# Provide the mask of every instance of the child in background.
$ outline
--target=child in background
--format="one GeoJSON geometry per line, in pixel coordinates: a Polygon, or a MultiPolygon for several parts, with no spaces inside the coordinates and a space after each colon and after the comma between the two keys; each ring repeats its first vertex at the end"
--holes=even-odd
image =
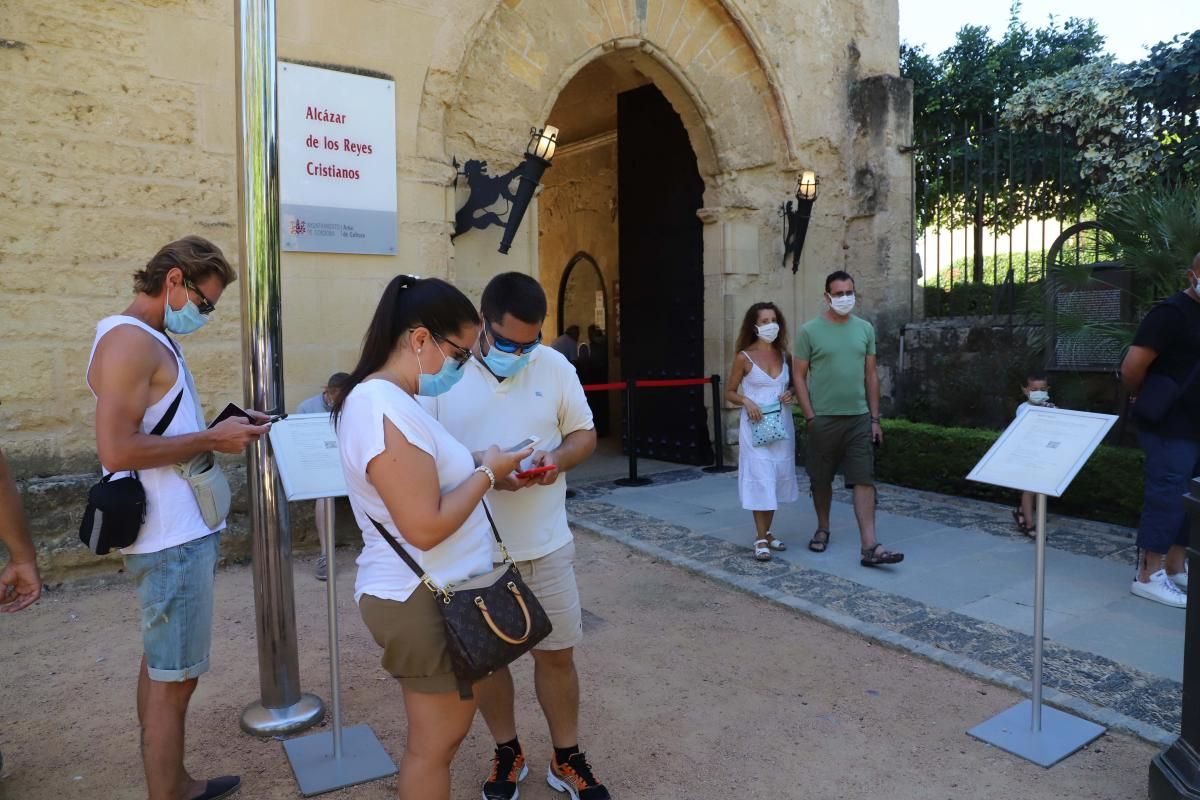
{"type": "MultiPolygon", "coordinates": [[[[1017,407],[1016,415],[1018,419],[1032,406],[1051,408],[1055,407],[1050,401],[1050,387],[1045,374],[1039,371],[1030,371],[1026,377],[1022,391],[1027,400],[1017,407]]],[[[1036,538],[1036,525],[1034,505],[1035,498],[1033,493],[1027,491],[1022,493],[1019,507],[1011,512],[1018,529],[1025,535],[1031,538],[1036,538]]]]}

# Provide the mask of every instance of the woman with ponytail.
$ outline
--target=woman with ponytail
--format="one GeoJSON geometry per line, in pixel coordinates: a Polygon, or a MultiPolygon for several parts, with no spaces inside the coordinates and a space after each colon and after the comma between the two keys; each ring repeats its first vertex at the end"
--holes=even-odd
{"type": "Polygon", "coordinates": [[[383,651],[382,666],[400,682],[407,720],[407,741],[398,776],[399,800],[449,800],[450,764],[475,715],[476,700],[461,700],[447,650],[443,622],[434,595],[392,549],[376,527],[378,522],[439,586],[459,583],[492,570],[493,537],[480,500],[499,478],[512,473],[532,449],[507,453],[494,446],[474,456],[421,407],[414,396],[442,394],[457,382],[478,333],[479,315],[467,297],[446,281],[400,275],[389,282],[365,336],[361,358],[334,403],[333,413],[350,501],[364,540],[354,594],[365,624],[383,651]]]}
{"type": "Polygon", "coordinates": [[[785,345],[788,335],[783,315],[773,303],[761,302],[752,305],[746,313],[735,345],[737,351],[727,384],[725,398],[729,403],[742,407],[739,431],[739,495],[744,509],[752,511],[755,527],[754,553],[757,560],[770,561],[773,551],[785,550],[787,545],[772,534],[770,528],[779,503],[798,501],[799,493],[795,470],[794,432],[790,405],[792,401],[790,359],[785,345]],[[773,432],[755,431],[756,426],[764,425],[764,415],[775,415],[773,432]]]}

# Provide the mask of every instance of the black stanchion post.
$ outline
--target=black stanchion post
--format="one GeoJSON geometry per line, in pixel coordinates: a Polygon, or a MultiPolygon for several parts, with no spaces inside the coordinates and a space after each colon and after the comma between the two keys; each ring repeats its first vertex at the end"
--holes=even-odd
{"type": "Polygon", "coordinates": [[[712,389],[712,404],[715,462],[712,466],[703,468],[703,472],[714,473],[724,473],[736,471],[736,466],[725,466],[724,461],[725,438],[722,413],[723,399],[720,388],[720,374],[714,374],[709,378],[712,389]]]}
{"type": "Polygon", "coordinates": [[[651,479],[639,477],[637,469],[637,451],[635,435],[636,431],[635,411],[636,401],[636,379],[631,377],[626,382],[626,412],[625,417],[626,439],[629,452],[629,477],[615,480],[615,484],[622,486],[643,486],[651,483],[651,479]]]}
{"type": "MultiPolygon", "coordinates": [[[[1186,612],[1181,724],[1181,735],[1173,744],[1153,758],[1149,768],[1149,800],[1200,800],[1200,643],[1200,597],[1192,600],[1189,582],[1188,603],[1186,612]]],[[[1189,572],[1195,571],[1200,576],[1200,478],[1193,478],[1190,493],[1184,497],[1191,519],[1191,534],[1187,551],[1189,572]]]]}

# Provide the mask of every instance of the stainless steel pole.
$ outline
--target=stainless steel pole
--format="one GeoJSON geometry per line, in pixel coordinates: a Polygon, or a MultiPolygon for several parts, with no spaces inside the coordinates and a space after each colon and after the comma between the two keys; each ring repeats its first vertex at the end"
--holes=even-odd
{"type": "MultiPolygon", "coordinates": [[[[241,293],[245,400],[249,408],[279,412],[284,408],[281,348],[279,201],[276,98],[275,0],[235,0],[238,109],[238,176],[240,251],[243,277],[241,293]]],[[[287,507],[265,436],[249,450],[247,461],[261,700],[249,705],[242,714],[241,727],[248,733],[265,736],[304,730],[324,716],[321,699],[300,692],[291,563],[291,546],[287,507]]]]}
{"type": "Polygon", "coordinates": [[[1034,616],[1032,683],[1032,729],[1036,734],[1042,731],[1042,700],[1043,688],[1042,684],[1045,589],[1045,554],[1047,499],[1044,494],[1039,493],[1036,498],[1036,520],[1037,530],[1035,580],[1034,616]]]}
{"type": "Polygon", "coordinates": [[[341,718],[338,619],[337,612],[335,549],[335,498],[330,497],[324,500],[324,514],[325,540],[321,544],[325,551],[327,567],[327,593],[330,666],[330,687],[332,714],[333,753],[335,761],[340,761],[342,757],[342,722],[341,718]]]}

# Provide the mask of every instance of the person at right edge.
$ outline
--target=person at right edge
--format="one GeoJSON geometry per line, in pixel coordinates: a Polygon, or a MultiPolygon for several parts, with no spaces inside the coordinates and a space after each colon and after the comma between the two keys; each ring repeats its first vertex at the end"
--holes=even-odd
{"type": "Polygon", "coordinates": [[[1158,303],[1145,316],[1120,367],[1121,380],[1131,395],[1135,395],[1134,416],[1137,421],[1139,442],[1145,453],[1144,472],[1144,498],[1137,536],[1139,559],[1131,594],[1173,607],[1187,607],[1186,547],[1188,543],[1188,517],[1183,499],[1192,478],[1200,473],[1200,252],[1187,272],[1190,287],[1158,303]]]}
{"type": "MultiPolygon", "coordinates": [[[[549,616],[554,630],[532,650],[536,694],[549,728],[554,755],[547,768],[547,784],[577,800],[609,800],[610,794],[597,778],[579,745],[579,681],[573,654],[582,637],[582,612],[574,568],[575,548],[565,508],[566,474],[592,454],[597,443],[590,408],[574,367],[559,350],[539,344],[548,303],[541,285],[529,275],[508,271],[492,278],[483,291],[480,306],[482,324],[462,381],[453,390],[434,400],[433,413],[449,432],[475,452],[494,440],[511,446],[524,437],[537,436],[536,449],[524,467],[554,467],[540,474],[523,478],[497,475],[496,489],[487,498],[497,526],[520,573],[549,616]]],[[[478,683],[479,709],[496,743],[491,772],[482,787],[483,800],[511,800],[518,797],[518,783],[529,772],[517,733],[512,675],[506,667],[478,683]]]]}
{"type": "Polygon", "coordinates": [[[890,551],[877,541],[875,527],[874,445],[882,444],[883,434],[880,422],[880,386],[876,368],[876,340],[873,325],[852,313],[856,303],[855,281],[846,271],[834,271],[825,280],[825,298],[829,307],[819,316],[803,324],[797,337],[792,372],[796,397],[806,418],[808,436],[805,459],[818,525],[808,549],[821,554],[829,546],[833,479],[840,466],[847,488],[852,488],[854,509],[861,537],[860,564],[871,567],[900,563],[904,554],[890,551]]]}

